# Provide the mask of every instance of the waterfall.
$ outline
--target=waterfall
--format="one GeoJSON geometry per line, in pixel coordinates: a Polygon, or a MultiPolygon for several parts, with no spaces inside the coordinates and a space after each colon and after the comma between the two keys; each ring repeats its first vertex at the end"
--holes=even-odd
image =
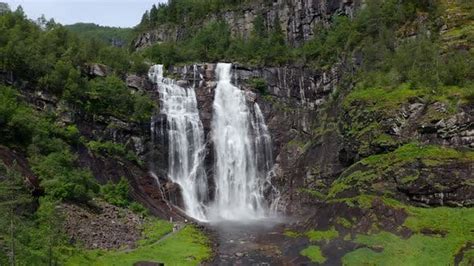
{"type": "Polygon", "coordinates": [[[204,140],[204,130],[199,115],[196,97],[194,89],[187,89],[179,86],[172,80],[163,77],[163,65],[155,65],[150,69],[149,78],[157,85],[160,97],[160,103],[161,113],[167,116],[167,134],[169,146],[169,161],[168,178],[181,187],[183,200],[185,209],[188,215],[194,218],[202,221],[206,220],[206,209],[205,205],[208,195],[207,177],[203,165],[203,161],[205,149],[204,140]]]}
{"type": "Polygon", "coordinates": [[[216,190],[215,201],[211,209],[211,214],[214,219],[237,220],[249,220],[263,218],[268,215],[268,209],[264,195],[268,182],[267,176],[273,164],[271,150],[271,138],[259,107],[256,103],[251,109],[247,104],[244,93],[231,83],[231,64],[218,64],[216,70],[218,80],[213,107],[214,111],[212,123],[212,136],[215,152],[215,178],[216,190]]]}
{"type": "MultiPolygon", "coordinates": [[[[205,146],[203,126],[200,120],[194,88],[184,88],[179,86],[172,80],[163,77],[163,65],[155,65],[150,69],[149,77],[158,87],[161,105],[161,113],[167,116],[166,135],[168,139],[169,153],[168,178],[181,187],[185,210],[189,216],[202,221],[235,220],[240,221],[262,219],[274,213],[278,201],[279,193],[271,183],[273,165],[272,144],[271,137],[261,110],[257,103],[248,104],[243,91],[231,83],[232,75],[232,64],[218,64],[216,70],[218,79],[213,106],[212,132],[211,132],[215,159],[214,172],[215,194],[213,202],[209,202],[208,197],[209,193],[206,174],[203,165],[205,146]]],[[[194,67],[194,83],[196,80],[196,67],[194,67]]]]}

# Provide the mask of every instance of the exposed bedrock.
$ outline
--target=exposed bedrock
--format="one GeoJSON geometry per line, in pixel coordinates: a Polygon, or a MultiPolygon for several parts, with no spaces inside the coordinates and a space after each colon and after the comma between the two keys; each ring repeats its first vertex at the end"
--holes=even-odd
{"type": "Polygon", "coordinates": [[[299,46],[305,41],[312,39],[318,26],[329,26],[331,17],[336,14],[343,14],[351,17],[354,15],[355,9],[361,5],[362,0],[275,0],[270,4],[258,2],[248,6],[243,5],[236,9],[228,10],[215,14],[211,14],[201,20],[195,26],[170,25],[168,24],[159,26],[155,29],[141,34],[135,41],[134,45],[137,49],[148,47],[156,43],[182,40],[186,38],[188,34],[215,20],[223,20],[230,26],[231,34],[235,37],[240,36],[245,38],[249,36],[253,29],[253,22],[258,15],[262,15],[265,25],[268,29],[272,29],[278,22],[286,37],[288,44],[295,46],[299,46]]]}

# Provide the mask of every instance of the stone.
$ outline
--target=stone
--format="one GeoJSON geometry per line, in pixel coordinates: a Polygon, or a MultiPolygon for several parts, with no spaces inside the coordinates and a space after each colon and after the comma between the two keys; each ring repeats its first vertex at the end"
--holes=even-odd
{"type": "Polygon", "coordinates": [[[107,66],[103,64],[95,63],[91,64],[88,64],[87,67],[87,74],[94,77],[104,77],[108,76],[112,72],[110,68],[107,66]]]}

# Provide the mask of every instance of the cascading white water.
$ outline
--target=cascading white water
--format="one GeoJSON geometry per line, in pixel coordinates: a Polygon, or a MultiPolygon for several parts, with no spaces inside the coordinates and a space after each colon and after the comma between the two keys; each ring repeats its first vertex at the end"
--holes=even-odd
{"type": "Polygon", "coordinates": [[[203,221],[207,220],[206,215],[206,207],[204,203],[207,201],[208,193],[207,177],[203,165],[203,154],[205,149],[204,140],[204,130],[199,115],[196,97],[194,89],[187,89],[179,86],[172,80],[163,77],[163,65],[155,65],[150,70],[149,77],[158,87],[161,103],[161,113],[165,114],[167,119],[167,131],[169,147],[169,164],[168,175],[169,179],[176,183],[181,187],[183,200],[185,209],[188,215],[196,219],[203,221]]]}
{"type": "Polygon", "coordinates": [[[244,93],[231,83],[231,64],[218,64],[216,70],[218,80],[213,107],[214,111],[212,123],[212,135],[215,151],[215,180],[216,188],[215,201],[212,206],[210,214],[213,219],[238,220],[250,220],[263,218],[268,216],[268,209],[264,195],[265,190],[268,186],[267,175],[272,166],[271,139],[258,104],[253,105],[253,113],[247,104],[244,93]]]}
{"type": "Polygon", "coordinates": [[[196,98],[194,89],[186,89],[177,85],[174,81],[163,77],[163,65],[155,65],[150,69],[149,77],[158,87],[161,103],[161,113],[167,116],[167,133],[169,152],[169,165],[168,176],[170,180],[176,183],[181,187],[184,206],[188,215],[201,221],[235,220],[240,221],[262,219],[276,211],[273,206],[277,205],[279,193],[270,182],[273,164],[271,137],[258,104],[248,105],[243,91],[231,84],[231,64],[218,64],[216,70],[218,80],[213,107],[212,136],[215,152],[214,180],[215,186],[215,193],[214,202],[209,203],[207,177],[203,166],[204,152],[205,148],[203,127],[199,117],[196,98]]]}

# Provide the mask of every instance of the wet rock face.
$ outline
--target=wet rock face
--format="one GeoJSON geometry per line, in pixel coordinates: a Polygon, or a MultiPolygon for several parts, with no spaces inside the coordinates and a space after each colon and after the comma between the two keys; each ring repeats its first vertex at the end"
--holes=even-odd
{"type": "MultiPolygon", "coordinates": [[[[244,90],[248,104],[258,103],[265,117],[266,122],[272,136],[276,176],[274,180],[284,195],[283,205],[292,198],[291,194],[299,187],[304,186],[307,170],[315,161],[332,166],[331,177],[342,170],[338,162],[337,148],[328,145],[340,145],[336,135],[332,135],[326,144],[317,145],[308,145],[313,134],[312,125],[318,121],[317,113],[323,103],[327,102],[339,82],[340,72],[340,66],[336,66],[327,71],[316,71],[306,68],[290,67],[250,68],[239,65],[233,65],[233,83],[244,90]],[[262,81],[265,85],[263,90],[255,88],[254,83],[257,79],[262,81]],[[308,150],[314,151],[308,154],[308,150]]],[[[205,163],[209,176],[212,176],[212,170],[214,161],[212,144],[210,136],[214,97],[216,85],[215,64],[199,64],[194,66],[171,67],[167,70],[173,77],[178,78],[181,85],[195,88],[200,115],[205,131],[207,143],[207,154],[205,163]]]]}
{"type": "MultiPolygon", "coordinates": [[[[318,26],[329,26],[332,16],[338,14],[352,17],[355,11],[361,4],[362,0],[275,0],[270,4],[254,3],[235,10],[224,11],[220,13],[210,15],[197,24],[196,29],[198,29],[212,21],[222,19],[229,25],[232,36],[241,36],[245,38],[249,37],[253,29],[253,23],[256,17],[262,15],[266,27],[271,30],[278,22],[286,37],[287,43],[293,46],[299,46],[305,41],[312,39],[318,26]]],[[[137,49],[148,47],[156,43],[180,40],[186,37],[186,30],[181,27],[174,25],[163,25],[151,31],[143,33],[136,39],[134,44],[137,49]]],[[[194,32],[191,30],[187,30],[187,32],[194,32]]]]}
{"type": "Polygon", "coordinates": [[[470,163],[454,162],[453,163],[436,166],[431,166],[419,164],[411,165],[411,168],[406,169],[402,169],[394,174],[394,179],[397,184],[397,189],[407,195],[411,201],[433,206],[441,206],[445,205],[457,207],[462,206],[474,206],[474,188],[468,183],[474,179],[473,172],[474,168],[470,163]],[[404,182],[402,178],[406,178],[407,174],[403,174],[404,171],[416,172],[420,174],[417,179],[410,182],[404,182]]]}

